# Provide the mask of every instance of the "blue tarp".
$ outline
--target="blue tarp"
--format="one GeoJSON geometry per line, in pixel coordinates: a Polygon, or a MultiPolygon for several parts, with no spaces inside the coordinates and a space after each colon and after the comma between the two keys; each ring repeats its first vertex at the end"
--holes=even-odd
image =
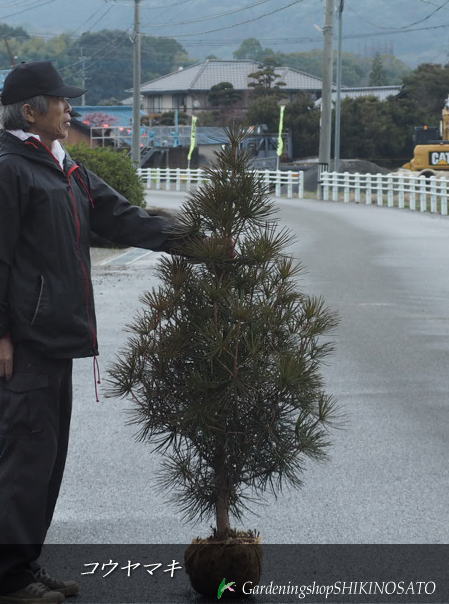
{"type": "Polygon", "coordinates": [[[9,74],[10,70],[0,70],[0,92],[3,88],[4,81],[7,75],[9,74]]]}

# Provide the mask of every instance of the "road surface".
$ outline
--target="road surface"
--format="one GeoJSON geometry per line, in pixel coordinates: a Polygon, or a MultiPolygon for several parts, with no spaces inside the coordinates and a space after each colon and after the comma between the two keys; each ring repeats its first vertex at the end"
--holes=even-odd
{"type": "MultiPolygon", "coordinates": [[[[307,292],[324,296],[329,306],[338,311],[342,320],[335,334],[337,348],[324,370],[329,392],[333,392],[346,416],[346,426],[331,433],[330,459],[324,463],[308,463],[302,490],[286,490],[275,503],[271,497],[242,523],[247,528],[259,528],[266,543],[449,543],[448,469],[449,401],[449,219],[401,210],[307,200],[277,200],[281,220],[298,235],[291,252],[308,267],[299,286],[307,292]]],[[[126,424],[127,401],[103,398],[96,404],[91,359],[75,362],[74,409],[69,457],[61,494],[47,541],[51,543],[187,543],[195,536],[209,534],[209,523],[189,525],[156,487],[156,475],[160,459],[146,444],[134,441],[135,428],[126,424]]],[[[156,283],[153,269],[159,254],[132,251],[115,253],[112,259],[96,256],[93,272],[101,350],[100,363],[104,380],[115,354],[126,341],[125,325],[139,307],[139,296],[156,283]]],[[[181,193],[152,193],[152,205],[175,206],[181,193]]]]}

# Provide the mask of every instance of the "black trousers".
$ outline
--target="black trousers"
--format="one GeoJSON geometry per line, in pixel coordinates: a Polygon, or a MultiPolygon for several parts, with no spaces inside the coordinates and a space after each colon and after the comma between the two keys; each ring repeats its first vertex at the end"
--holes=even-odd
{"type": "Polygon", "coordinates": [[[27,347],[19,345],[14,349],[14,371],[11,380],[0,379],[0,594],[5,594],[22,588],[34,580],[30,570],[39,556],[53,515],[63,475],[67,451],[72,403],[72,359],[46,359],[27,347]]]}

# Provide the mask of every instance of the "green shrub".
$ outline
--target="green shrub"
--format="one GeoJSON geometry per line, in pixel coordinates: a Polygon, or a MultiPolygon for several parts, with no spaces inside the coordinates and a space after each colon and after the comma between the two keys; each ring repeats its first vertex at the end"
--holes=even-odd
{"type": "Polygon", "coordinates": [[[142,182],[138,176],[130,158],[126,152],[114,150],[109,148],[97,148],[93,149],[83,144],[67,146],[67,151],[75,161],[81,163],[87,168],[95,173],[125,197],[130,203],[141,207],[145,207],[144,194],[144,187],[142,182]]]}

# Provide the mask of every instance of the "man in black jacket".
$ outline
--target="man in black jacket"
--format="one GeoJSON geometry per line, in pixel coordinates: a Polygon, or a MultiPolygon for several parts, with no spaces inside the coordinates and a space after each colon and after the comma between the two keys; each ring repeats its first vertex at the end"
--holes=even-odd
{"type": "Polygon", "coordinates": [[[6,78],[2,95],[3,129],[0,133],[0,544],[0,602],[35,604],[42,602],[59,602],[78,591],[77,583],[52,579],[36,562],[52,518],[63,474],[68,442],[72,395],[71,386],[72,359],[97,355],[96,323],[90,271],[89,229],[115,242],[160,251],[171,251],[170,218],[150,215],[133,205],[94,174],[72,161],[58,141],[66,138],[70,125],[70,98],[80,96],[85,91],[65,84],[50,62],[35,62],[18,65],[6,78]]]}

